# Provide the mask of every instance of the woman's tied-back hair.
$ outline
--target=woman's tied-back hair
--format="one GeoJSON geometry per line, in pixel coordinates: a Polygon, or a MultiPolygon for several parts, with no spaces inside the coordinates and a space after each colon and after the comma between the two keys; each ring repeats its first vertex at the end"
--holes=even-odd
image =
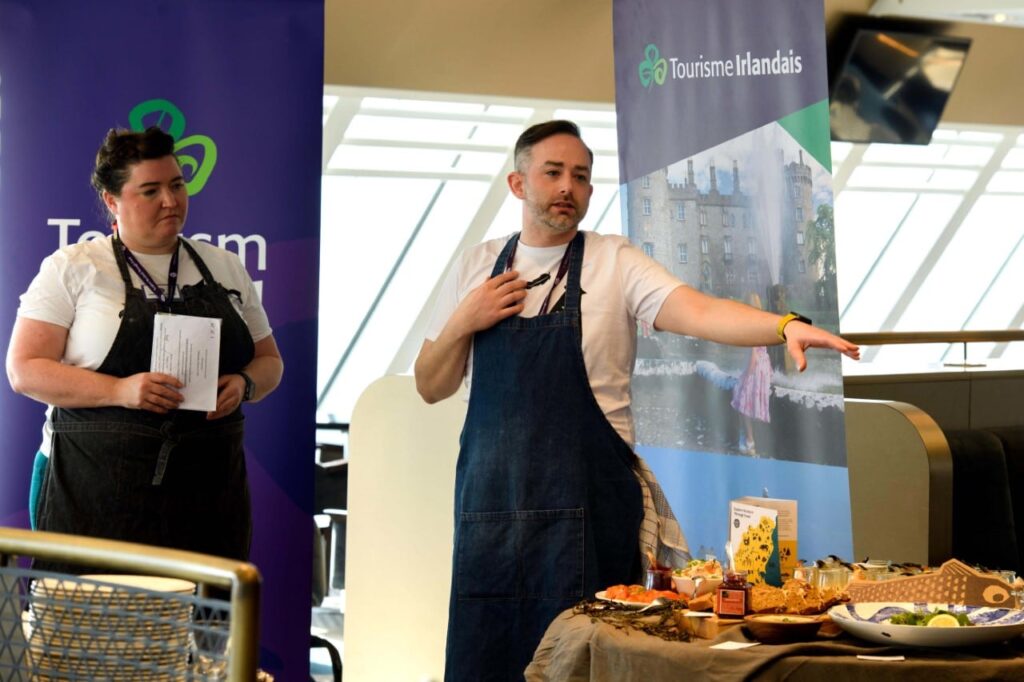
{"type": "Polygon", "coordinates": [[[119,196],[130,174],[130,167],[144,160],[157,159],[173,155],[175,141],[171,136],[158,127],[153,126],[142,132],[121,129],[110,129],[96,155],[95,167],[91,177],[91,184],[101,196],[104,190],[114,196],[119,196]]]}
{"type": "MultiPolygon", "coordinates": [[[[514,150],[514,157],[515,169],[520,172],[525,172],[532,147],[545,139],[558,134],[567,134],[577,138],[582,142],[581,134],[578,126],[573,122],[566,120],[553,120],[536,124],[526,129],[518,138],[514,150]]],[[[593,151],[583,143],[590,157],[591,165],[593,164],[593,151]]]]}

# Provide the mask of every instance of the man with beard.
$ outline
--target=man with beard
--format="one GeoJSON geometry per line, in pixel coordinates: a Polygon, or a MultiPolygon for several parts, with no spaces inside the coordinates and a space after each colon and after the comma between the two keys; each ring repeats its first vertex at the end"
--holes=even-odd
{"type": "Polygon", "coordinates": [[[592,152],[582,141],[578,127],[569,121],[550,121],[527,128],[516,143],[509,188],[522,203],[522,232],[468,249],[448,275],[415,366],[417,389],[429,404],[451,396],[465,378],[471,391],[456,473],[455,536],[445,680],[519,680],[548,624],[559,612],[608,585],[636,582],[641,572],[641,547],[657,552],[662,541],[686,553],[681,533],[669,539],[654,503],[661,496],[644,463],[633,453],[634,433],[630,407],[630,379],[636,352],[636,324],[639,319],[659,329],[735,345],[762,346],[785,342],[800,369],[806,366],[803,350],[812,346],[832,349],[857,358],[857,347],[809,324],[706,295],[687,286],[622,237],[578,231],[591,197],[592,152]]]}

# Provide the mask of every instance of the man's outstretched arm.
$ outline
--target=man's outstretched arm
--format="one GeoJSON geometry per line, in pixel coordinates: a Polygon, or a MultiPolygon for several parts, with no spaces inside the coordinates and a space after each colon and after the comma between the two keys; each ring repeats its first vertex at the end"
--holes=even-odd
{"type": "MultiPolygon", "coordinates": [[[[782,343],[777,331],[782,316],[768,312],[734,301],[710,296],[684,285],[674,289],[664,302],[655,320],[655,329],[738,346],[767,346],[782,343]]],[[[812,347],[830,349],[859,360],[859,347],[822,329],[793,319],[785,325],[784,332],[788,351],[794,359],[799,370],[803,371],[806,366],[805,349],[812,347]]]]}

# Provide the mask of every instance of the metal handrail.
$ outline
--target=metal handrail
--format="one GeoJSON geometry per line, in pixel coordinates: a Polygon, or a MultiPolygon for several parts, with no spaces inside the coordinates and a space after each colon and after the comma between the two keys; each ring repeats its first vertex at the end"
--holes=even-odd
{"type": "Polygon", "coordinates": [[[1024,341],[1024,330],[981,330],[977,331],[947,331],[901,332],[847,333],[842,333],[843,338],[858,345],[914,344],[925,343],[963,343],[1024,341]]]}
{"type": "Polygon", "coordinates": [[[5,527],[0,527],[0,566],[12,565],[17,557],[32,557],[55,562],[70,563],[118,571],[184,579],[203,585],[230,591],[231,615],[229,629],[231,652],[228,663],[228,681],[233,682],[250,682],[257,677],[260,588],[262,579],[257,568],[251,563],[180,550],[89,537],[5,527]]]}

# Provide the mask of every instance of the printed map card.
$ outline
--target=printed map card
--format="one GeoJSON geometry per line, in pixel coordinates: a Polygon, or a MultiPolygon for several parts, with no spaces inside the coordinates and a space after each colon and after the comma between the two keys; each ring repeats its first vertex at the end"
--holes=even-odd
{"type": "Polygon", "coordinates": [[[778,546],[779,551],[781,575],[783,580],[791,578],[794,568],[799,564],[798,553],[798,536],[797,515],[798,505],[797,500],[749,496],[741,498],[735,501],[756,506],[774,509],[778,512],[777,518],[778,546]]]}
{"type": "Polygon", "coordinates": [[[753,584],[766,583],[777,586],[782,585],[780,568],[777,521],[778,513],[775,509],[756,506],[733,500],[730,504],[730,525],[729,540],[732,550],[735,569],[747,571],[747,580],[753,584]]]}

